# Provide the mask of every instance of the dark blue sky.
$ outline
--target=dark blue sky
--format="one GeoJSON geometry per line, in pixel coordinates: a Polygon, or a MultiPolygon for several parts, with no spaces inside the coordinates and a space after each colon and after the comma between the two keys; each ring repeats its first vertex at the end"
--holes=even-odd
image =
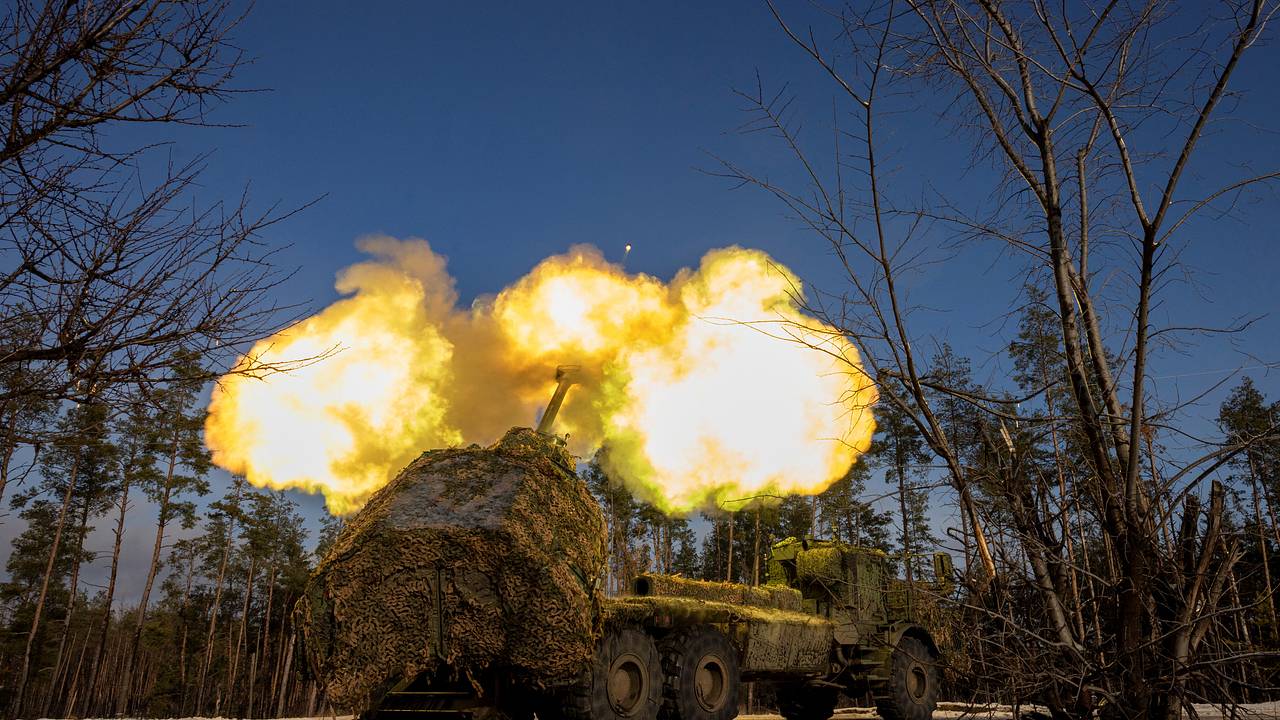
{"type": "Polygon", "coordinates": [[[611,3],[545,4],[402,3],[361,8],[338,2],[260,3],[237,37],[256,62],[239,76],[241,86],[273,88],[270,92],[238,97],[214,117],[251,127],[181,135],[180,153],[217,148],[205,181],[211,193],[222,195],[251,180],[255,199],[299,202],[327,194],[326,200],[272,236],[297,243],[301,251],[287,258],[304,266],[292,292],[324,300],[334,271],[355,258],[352,239],[369,232],[423,236],[448,257],[463,296],[496,291],[544,257],[586,241],[613,252],[633,242],[632,268],[665,275],[697,260],[706,249],[733,243],[764,247],[798,263],[813,255],[775,206],[693,170],[709,164],[704,148],[748,160],[763,153],[762,144],[725,134],[743,120],[730,87],[752,82],[755,64],[799,71],[803,66],[775,34],[764,6],[750,3],[615,4],[611,3]]]}
{"type": "MultiPolygon", "coordinates": [[[[823,242],[800,228],[772,198],[698,171],[716,166],[709,151],[781,180],[796,178],[796,166],[768,137],[733,132],[746,118],[734,88],[753,89],[757,70],[771,89],[789,82],[804,124],[803,135],[822,153],[832,128],[833,85],[781,34],[762,1],[678,3],[402,3],[260,2],[235,37],[254,62],[238,75],[238,86],[270,90],[236,97],[213,117],[247,126],[176,134],[175,155],[213,151],[203,182],[211,199],[233,196],[247,183],[256,202],[301,203],[324,195],[317,205],[269,232],[269,242],[294,245],[281,260],[300,269],[282,293],[287,300],[331,301],[333,273],[358,258],[352,241],[367,232],[424,237],[448,258],[464,303],[479,294],[496,292],[545,257],[586,241],[617,258],[626,242],[634,245],[628,268],[667,277],[713,248],[735,243],[765,249],[818,287],[839,291],[839,277],[823,242]]],[[[1173,286],[1153,316],[1157,324],[1220,324],[1237,315],[1273,312],[1277,305],[1275,232],[1280,216],[1276,195],[1262,193],[1231,218],[1194,225],[1185,261],[1198,268],[1197,287],[1173,286]]],[[[912,300],[931,309],[916,316],[921,339],[945,339],[974,358],[978,379],[995,380],[1008,370],[1000,356],[1014,328],[1000,317],[1016,300],[1024,261],[1001,259],[996,246],[979,246],[904,279],[912,300]]],[[[980,202],[992,186],[991,169],[973,162],[968,146],[937,116],[938,99],[918,98],[918,110],[887,117],[881,126],[896,192],[906,199],[939,187],[958,203],[980,202]]],[[[1221,166],[1217,154],[1252,160],[1255,170],[1280,167],[1276,136],[1246,126],[1278,115],[1280,96],[1268,78],[1278,54],[1266,46],[1247,59],[1234,85],[1246,93],[1206,140],[1186,187],[1236,178],[1247,169],[1221,166]]],[[[1280,322],[1269,316],[1232,346],[1210,338],[1184,353],[1163,353],[1154,366],[1162,399],[1192,395],[1237,367],[1280,359],[1280,322]]],[[[1254,371],[1265,391],[1280,397],[1280,382],[1254,371]]],[[[1109,285],[1130,281],[1116,272],[1098,280],[1109,285]]],[[[1216,407],[1216,393],[1206,404],[1206,416],[1216,407]]]]}
{"type": "MultiPolygon", "coordinates": [[[[800,229],[775,200],[697,171],[715,166],[707,150],[779,179],[795,177],[795,167],[769,139],[732,133],[745,118],[733,87],[752,88],[757,68],[773,88],[788,80],[806,120],[805,136],[819,142],[830,136],[833,87],[779,32],[763,2],[377,3],[270,1],[258,3],[235,38],[255,61],[238,75],[236,86],[270,90],[237,96],[210,119],[245,127],[171,131],[176,161],[211,151],[200,200],[235,199],[247,184],[254,203],[296,205],[324,196],[318,204],[268,232],[268,243],[293,246],[279,259],[299,272],[281,291],[282,301],[311,301],[315,310],[334,299],[333,274],[357,259],[354,238],[371,233],[423,237],[448,258],[464,303],[478,294],[496,292],[544,258],[578,243],[593,243],[616,259],[626,242],[635,245],[627,267],[667,278],[712,248],[735,244],[765,249],[817,286],[839,291],[833,264],[822,241],[800,229]]],[[[1203,268],[1197,293],[1177,285],[1154,315],[1157,323],[1189,323],[1276,311],[1280,202],[1266,193],[1253,196],[1238,218],[1198,224],[1186,261],[1203,268]]],[[[984,246],[905,279],[913,300],[934,309],[919,316],[921,340],[944,339],[974,358],[977,378],[990,381],[1007,370],[998,357],[1014,329],[1000,317],[1017,298],[1021,261],[1000,260],[995,248],[984,246]]],[[[930,111],[887,118],[883,126],[900,195],[919,198],[932,183],[968,201],[989,190],[991,169],[972,166],[969,149],[930,111]]],[[[1280,359],[1280,322],[1268,316],[1233,347],[1213,339],[1184,354],[1163,353],[1154,370],[1162,397],[1189,396],[1223,377],[1223,370],[1280,359]]],[[[1280,94],[1272,80],[1277,51],[1265,46],[1246,61],[1235,87],[1249,89],[1232,110],[1244,120],[1266,122],[1280,111],[1280,94]]],[[[1205,154],[1245,155],[1263,169],[1280,167],[1277,135],[1253,130],[1243,122],[1223,124],[1205,143],[1205,154]]],[[[1256,369],[1250,371],[1272,399],[1280,398],[1280,382],[1256,369]]],[[[1190,182],[1214,183],[1220,175],[1194,169],[1190,182]]],[[[1207,399],[1202,418],[1215,410],[1221,393],[1207,399]]],[[[319,500],[305,500],[309,515],[319,514],[319,500]]],[[[1128,282],[1120,273],[1101,278],[1104,283],[1128,282]]]]}
{"type": "MultiPolygon", "coordinates": [[[[239,74],[237,86],[267,91],[237,96],[211,119],[246,126],[176,133],[175,158],[212,151],[203,182],[209,200],[236,196],[246,183],[255,202],[297,204],[325,195],[317,205],[269,233],[268,241],[295,246],[281,260],[300,269],[284,292],[288,298],[328,302],[334,272],[358,258],[352,241],[367,232],[425,237],[448,258],[464,300],[502,288],[542,258],[584,241],[615,257],[627,242],[635,244],[628,267],[666,277],[712,248],[734,243],[766,249],[817,286],[838,289],[826,248],[765,195],[698,172],[715,166],[707,150],[780,180],[795,177],[796,166],[769,138],[732,132],[745,118],[733,88],[752,88],[757,68],[770,88],[789,82],[805,123],[804,137],[820,144],[830,135],[834,88],[779,32],[763,2],[680,3],[383,3],[359,8],[343,2],[260,2],[235,37],[254,62],[239,74]]],[[[1280,212],[1273,194],[1221,223],[1199,225],[1187,259],[1201,270],[1205,298],[1172,290],[1178,314],[1207,310],[1220,317],[1275,309],[1273,231],[1280,212]]],[[[992,248],[980,248],[913,278],[918,299],[941,311],[922,326],[978,353],[1002,347],[994,328],[977,326],[1007,306],[1015,293],[996,283],[975,288],[974,277],[1014,278],[1019,263],[996,264],[992,248]]],[[[924,100],[920,111],[895,115],[882,123],[896,188],[904,198],[939,186],[963,204],[970,187],[989,192],[990,170],[973,166],[963,138],[950,133],[924,100]]],[[[1276,135],[1244,127],[1278,115],[1280,96],[1268,78],[1278,54],[1266,46],[1248,58],[1234,85],[1247,91],[1232,111],[1240,120],[1217,127],[1201,153],[1216,174],[1189,173],[1188,184],[1232,177],[1213,156],[1220,151],[1254,162],[1254,169],[1280,167],[1276,135]]],[[[1169,369],[1181,372],[1240,365],[1216,346],[1169,369]]],[[[1255,352],[1276,358],[1274,320],[1246,339],[1255,352]]]]}
{"type": "MultiPolygon", "coordinates": [[[[352,240],[371,232],[424,237],[448,257],[463,300],[499,290],[542,258],[586,241],[617,258],[625,242],[635,244],[628,268],[667,277],[712,248],[734,243],[766,249],[818,287],[840,290],[827,249],[764,194],[697,172],[715,165],[707,150],[778,179],[795,178],[795,163],[769,138],[732,132],[745,118],[733,88],[752,88],[757,68],[772,89],[789,81],[809,140],[824,143],[831,132],[832,84],[780,34],[763,1],[677,3],[408,3],[260,2],[236,36],[254,62],[238,76],[238,86],[270,91],[239,96],[213,116],[245,127],[179,133],[173,150],[178,157],[213,150],[204,182],[209,199],[232,197],[247,183],[256,202],[300,203],[324,195],[319,204],[270,232],[269,241],[294,245],[281,259],[300,270],[283,295],[321,305],[332,299],[334,272],[358,258],[352,240]]],[[[1273,192],[1252,195],[1234,217],[1191,225],[1185,261],[1197,269],[1197,287],[1173,286],[1153,316],[1155,324],[1220,324],[1237,315],[1273,312],[1277,305],[1275,228],[1280,221],[1280,206],[1273,192]]],[[[996,246],[973,249],[906,279],[913,300],[934,309],[918,316],[918,328],[974,356],[983,380],[998,377],[1005,369],[983,356],[1000,353],[1012,331],[998,317],[1016,299],[1022,262],[999,261],[996,246]]],[[[1280,114],[1280,96],[1268,75],[1276,68],[1277,50],[1264,46],[1246,59],[1234,83],[1243,96],[1228,106],[1230,117],[1208,135],[1184,187],[1206,186],[1280,165],[1277,134],[1256,129],[1280,114]],[[1251,162],[1251,167],[1222,166],[1220,155],[1251,162]]],[[[887,117],[881,124],[899,197],[919,197],[933,186],[963,204],[991,190],[991,170],[973,163],[968,147],[933,112],[939,103],[922,97],[919,110],[887,117]]],[[[1232,347],[1214,339],[1186,353],[1161,355],[1153,375],[1186,377],[1178,389],[1165,382],[1161,392],[1191,394],[1218,375],[1186,375],[1258,364],[1239,349],[1270,362],[1280,358],[1280,322],[1267,317],[1232,347]]],[[[1260,376],[1262,386],[1275,396],[1280,385],[1260,376]]],[[[1118,274],[1099,278],[1104,284],[1129,281],[1118,274]]]]}

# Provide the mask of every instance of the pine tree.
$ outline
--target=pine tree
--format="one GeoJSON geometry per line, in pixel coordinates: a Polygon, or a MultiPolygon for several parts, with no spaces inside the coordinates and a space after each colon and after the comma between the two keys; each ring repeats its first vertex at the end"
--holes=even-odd
{"type": "MultiPolygon", "coordinates": [[[[59,503],[41,498],[30,502],[19,515],[26,524],[25,530],[13,540],[6,563],[7,579],[0,587],[0,601],[5,609],[5,631],[0,637],[0,651],[4,658],[20,658],[28,639],[28,631],[35,626],[35,614],[43,590],[45,605],[64,608],[67,595],[65,579],[70,573],[72,545],[60,542],[53,560],[53,569],[49,571],[50,553],[58,533],[61,514],[59,503]],[[50,578],[48,586],[43,583],[46,576],[50,578]]],[[[0,687],[13,688],[17,685],[16,667],[6,661],[0,670],[0,687]]],[[[45,647],[44,632],[31,638],[36,654],[32,661],[38,664],[45,647]]]]}
{"type": "Polygon", "coordinates": [[[1023,391],[1043,390],[1044,402],[1051,417],[1058,408],[1066,406],[1068,389],[1066,385],[1067,371],[1061,337],[1061,321],[1055,309],[1050,306],[1047,292],[1035,284],[1028,283],[1024,287],[1027,299],[1020,316],[1017,338],[1010,343],[1008,353],[1014,364],[1013,379],[1023,391]]]}
{"type": "Polygon", "coordinates": [[[705,510],[700,514],[703,521],[711,526],[709,531],[704,535],[700,555],[700,564],[699,580],[724,581],[727,573],[728,537],[728,513],[717,510],[705,510]]]}
{"type": "Polygon", "coordinates": [[[130,659],[126,682],[135,690],[124,694],[132,696],[136,693],[135,680],[139,659],[136,652],[147,618],[151,593],[161,566],[161,559],[167,532],[176,520],[185,530],[193,527],[195,520],[195,505],[188,497],[192,495],[203,496],[210,491],[205,477],[211,466],[210,456],[203,443],[202,431],[206,413],[200,405],[201,369],[195,356],[188,355],[174,359],[175,377],[155,394],[153,428],[150,434],[158,457],[159,472],[141,477],[141,487],[148,499],[157,506],[156,528],[147,575],[139,602],[133,638],[130,644],[130,659]]]}
{"type": "Polygon", "coordinates": [[[607,570],[606,591],[615,594],[625,591],[632,579],[639,571],[639,563],[632,547],[633,537],[636,531],[636,517],[639,505],[624,484],[610,477],[604,469],[608,448],[600,449],[582,471],[582,477],[590,490],[600,504],[605,516],[608,539],[609,560],[607,570]]]}
{"type": "MultiPolygon", "coordinates": [[[[223,612],[223,594],[226,589],[228,568],[235,545],[237,524],[243,521],[244,514],[242,509],[245,480],[242,476],[234,476],[231,487],[221,500],[211,503],[207,533],[202,539],[203,570],[208,576],[216,578],[208,615],[209,619],[208,631],[205,639],[203,660],[200,665],[195,697],[195,708],[198,713],[205,708],[204,700],[214,656],[215,638],[219,619],[223,612]]],[[[216,698],[220,701],[222,696],[218,694],[216,698]]]]}
{"type": "MultiPolygon", "coordinates": [[[[55,578],[63,557],[69,558],[67,599],[51,684],[57,685],[68,633],[76,605],[79,568],[85,559],[84,542],[89,518],[102,510],[102,498],[113,480],[115,452],[107,433],[108,407],[100,401],[91,399],[69,409],[58,423],[56,435],[51,447],[41,458],[41,483],[31,491],[15,498],[15,506],[21,507],[42,495],[60,499],[60,505],[47,551],[47,560],[27,637],[14,692],[14,709],[24,708],[33,657],[52,583],[60,584],[61,574],[55,578]],[[68,539],[68,529],[76,533],[68,539]],[[68,528],[68,521],[77,523],[68,528]]],[[[57,694],[51,687],[45,698],[50,702],[57,694]]],[[[41,709],[47,711],[47,702],[41,709]]]]}
{"type": "Polygon", "coordinates": [[[54,403],[42,394],[31,391],[32,386],[39,382],[39,375],[33,371],[29,363],[13,363],[0,367],[0,403],[0,506],[2,506],[10,480],[15,471],[14,461],[19,449],[25,446],[34,447],[39,455],[38,442],[56,415],[54,403]]]}
{"type": "Polygon", "coordinates": [[[246,511],[240,524],[240,539],[233,577],[244,575],[244,583],[237,594],[241,597],[240,619],[230,651],[225,684],[227,696],[237,699],[235,705],[228,704],[227,708],[243,716],[252,716],[252,704],[256,697],[258,667],[266,652],[266,632],[272,611],[277,608],[276,589],[283,577],[287,577],[296,590],[305,578],[306,554],[303,548],[306,534],[295,504],[282,493],[266,491],[247,494],[245,503],[246,511]],[[254,616],[260,617],[254,634],[254,616]],[[255,600],[263,609],[258,615],[255,600]]]}
{"type": "Polygon", "coordinates": [[[843,477],[818,496],[819,519],[824,527],[829,528],[832,539],[855,546],[879,549],[887,552],[891,552],[890,530],[893,520],[889,512],[877,512],[872,505],[863,499],[867,494],[866,482],[870,477],[870,466],[861,459],[854,463],[843,477]]]}
{"type": "MultiPolygon", "coordinates": [[[[83,414],[74,439],[79,451],[79,465],[72,511],[77,520],[74,538],[76,552],[73,556],[69,585],[70,595],[55,658],[55,679],[45,707],[50,712],[55,698],[65,698],[64,715],[74,714],[75,695],[68,690],[68,681],[78,682],[80,667],[72,669],[69,643],[71,630],[80,601],[79,580],[83,564],[94,560],[94,555],[85,551],[85,541],[93,528],[89,522],[109,511],[121,487],[120,450],[111,434],[111,408],[103,402],[94,401],[77,407],[83,414]]],[[[54,463],[52,455],[45,455],[50,461],[47,467],[55,473],[67,468],[66,462],[54,463]]]]}
{"type": "Polygon", "coordinates": [[[775,541],[787,538],[802,538],[814,536],[815,512],[816,499],[812,496],[788,495],[781,500],[776,512],[776,521],[772,534],[775,541]]]}
{"type": "MultiPolygon", "coordinates": [[[[1007,413],[1026,417],[1028,425],[1043,437],[1032,437],[1023,456],[1029,468],[1038,468],[1037,476],[1055,479],[1057,508],[1044,515],[1055,515],[1060,521],[1060,534],[1066,550],[1071,604],[1077,633],[1083,638],[1085,629],[1083,586],[1091,597],[1096,597],[1087,536],[1089,523],[1082,515],[1081,501],[1077,496],[1076,479],[1091,473],[1079,460],[1089,456],[1086,450],[1087,439],[1080,435],[1081,424],[1071,414],[1078,410],[1070,395],[1069,374],[1062,342],[1061,317],[1050,303],[1048,293],[1036,285],[1029,283],[1023,287],[1028,299],[1020,315],[1018,338],[1009,344],[1008,353],[1014,364],[1013,378],[1023,394],[1034,398],[1021,407],[1007,406],[1007,413]]],[[[1047,505],[1055,492],[1046,485],[1040,494],[1047,505]]],[[[1095,633],[1100,638],[1101,630],[1095,614],[1095,633]]],[[[997,497],[994,506],[1003,509],[1003,501],[997,497]]]]}
{"type": "MultiPolygon", "coordinates": [[[[956,354],[948,343],[943,343],[930,362],[930,378],[936,385],[927,393],[930,404],[947,441],[967,475],[975,464],[982,445],[982,420],[985,416],[980,410],[978,397],[990,394],[975,386],[972,378],[970,359],[956,354]]],[[[966,482],[960,498],[961,533],[965,568],[971,567],[979,528],[972,527],[980,521],[976,509],[972,507],[973,499],[970,483],[966,482]]]]}
{"type": "Polygon", "coordinates": [[[930,362],[930,378],[937,387],[948,388],[947,392],[931,389],[928,395],[930,404],[942,428],[948,442],[963,465],[971,464],[981,443],[981,434],[978,424],[974,397],[981,391],[973,384],[970,359],[957,355],[948,343],[943,343],[930,362]]]}
{"type": "Polygon", "coordinates": [[[674,574],[692,578],[699,577],[701,570],[701,559],[699,555],[696,534],[686,521],[684,525],[675,530],[675,536],[676,550],[672,568],[674,574]]]}
{"type": "Polygon", "coordinates": [[[96,698],[108,694],[105,688],[99,687],[99,675],[107,645],[127,515],[130,505],[130,489],[146,483],[154,483],[159,474],[156,466],[157,426],[152,410],[143,397],[135,396],[117,423],[115,439],[119,461],[114,503],[117,513],[109,575],[97,637],[96,649],[88,670],[86,706],[96,698]]]}
{"type": "Polygon", "coordinates": [[[169,554],[168,565],[175,570],[162,582],[162,621],[147,627],[159,637],[155,643],[148,643],[146,634],[142,641],[160,661],[149,679],[141,670],[135,681],[139,707],[149,709],[152,714],[179,716],[186,714],[189,700],[193,697],[190,681],[201,657],[198,648],[191,643],[191,634],[203,617],[202,588],[197,584],[200,573],[200,561],[209,544],[207,535],[175,541],[169,554]],[[158,708],[155,704],[158,698],[164,705],[158,708]],[[176,647],[171,641],[177,637],[176,647]]]}
{"type": "Polygon", "coordinates": [[[1269,534],[1280,544],[1280,531],[1275,522],[1273,500],[1280,477],[1280,441],[1268,438],[1277,435],[1280,412],[1276,405],[1268,405],[1262,393],[1258,391],[1251,378],[1245,377],[1220,406],[1218,424],[1228,444],[1245,444],[1245,449],[1230,461],[1237,486],[1244,485],[1253,511],[1252,527],[1257,543],[1258,559],[1263,581],[1259,601],[1267,611],[1271,638],[1280,638],[1280,625],[1278,621],[1271,564],[1272,553],[1268,539],[1269,534]],[[1263,516],[1264,498],[1268,517],[1263,516]]]}
{"type": "Polygon", "coordinates": [[[342,516],[326,515],[321,518],[321,526],[314,552],[314,556],[317,562],[325,557],[341,532],[345,525],[345,520],[342,516]]]}
{"type": "Polygon", "coordinates": [[[886,483],[895,488],[899,514],[899,542],[898,553],[907,581],[913,580],[911,557],[930,549],[935,543],[927,518],[928,497],[918,483],[921,465],[930,459],[923,438],[909,415],[892,402],[883,402],[876,406],[877,436],[873,441],[868,455],[873,463],[886,470],[886,483]]]}

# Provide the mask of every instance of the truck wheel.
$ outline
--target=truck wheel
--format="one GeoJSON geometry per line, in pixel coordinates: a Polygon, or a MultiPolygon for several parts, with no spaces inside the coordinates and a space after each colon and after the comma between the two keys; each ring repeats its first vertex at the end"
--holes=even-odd
{"type": "Polygon", "coordinates": [[[737,652],[722,633],[711,629],[695,630],[677,633],[663,641],[660,650],[665,675],[663,717],[667,720],[731,720],[738,716],[738,695],[740,680],[737,652]]]}
{"type": "Polygon", "coordinates": [[[930,720],[937,703],[937,689],[938,681],[936,659],[932,651],[921,640],[908,636],[900,639],[892,655],[890,676],[886,695],[876,697],[877,711],[884,720],[930,720]]]}
{"type": "Polygon", "coordinates": [[[833,716],[839,697],[839,691],[834,688],[805,686],[791,686],[783,685],[777,687],[777,698],[779,713],[787,720],[827,720],[833,716]]]}
{"type": "Polygon", "coordinates": [[[596,646],[591,668],[565,696],[563,706],[563,716],[569,720],[656,720],[662,701],[662,672],[659,654],[652,638],[638,630],[624,628],[607,631],[596,646]]]}

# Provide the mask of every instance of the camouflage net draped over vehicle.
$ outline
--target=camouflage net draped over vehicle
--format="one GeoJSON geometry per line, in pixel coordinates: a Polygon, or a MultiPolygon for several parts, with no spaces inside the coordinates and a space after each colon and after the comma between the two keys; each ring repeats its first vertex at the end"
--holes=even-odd
{"type": "Polygon", "coordinates": [[[794,672],[798,670],[818,674],[826,670],[832,646],[832,625],[823,618],[811,614],[774,608],[677,596],[627,596],[607,599],[603,607],[605,623],[609,626],[620,627],[643,625],[658,616],[674,627],[697,625],[713,626],[726,634],[740,654],[741,668],[754,672],[794,672]]]}
{"type": "Polygon", "coordinates": [[[429,451],[414,461],[352,517],[310,579],[297,610],[309,663],[335,707],[358,714],[366,710],[398,681],[431,671],[474,682],[487,670],[500,670],[534,686],[577,675],[588,662],[599,631],[600,578],[607,558],[603,514],[573,470],[573,460],[558,440],[518,427],[493,446],[429,451]]]}
{"type": "Polygon", "coordinates": [[[792,611],[801,611],[802,597],[799,591],[786,586],[776,585],[750,586],[734,583],[696,580],[676,576],[646,573],[638,576],[633,586],[636,595],[676,596],[792,611]]]}

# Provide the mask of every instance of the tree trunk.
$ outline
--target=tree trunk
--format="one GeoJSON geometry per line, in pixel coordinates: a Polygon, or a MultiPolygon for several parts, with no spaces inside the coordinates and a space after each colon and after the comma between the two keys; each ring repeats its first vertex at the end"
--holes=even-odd
{"type": "MultiPolygon", "coordinates": [[[[1237,640],[1242,642],[1243,646],[1251,650],[1255,650],[1248,628],[1248,624],[1244,621],[1241,602],[1236,575],[1233,569],[1228,572],[1228,588],[1233,610],[1232,615],[1237,640]]],[[[1246,673],[1247,664],[1240,664],[1240,670],[1241,674],[1240,681],[1242,688],[1247,688],[1249,683],[1246,673]]]]}
{"type": "MultiPolygon", "coordinates": [[[[87,630],[79,652],[77,656],[74,672],[70,674],[71,680],[70,687],[64,694],[63,700],[67,715],[71,716],[79,698],[80,690],[80,678],[83,671],[84,656],[90,643],[92,632],[87,630]]],[[[74,638],[71,645],[74,646],[74,638]]]]}
{"type": "MultiPolygon", "coordinates": [[[[258,633],[258,640],[256,654],[263,669],[269,668],[269,662],[270,658],[269,651],[270,646],[269,637],[270,622],[274,596],[274,585],[277,569],[273,564],[268,574],[267,588],[268,592],[266,605],[258,633]]],[[[268,707],[270,696],[269,688],[266,695],[267,701],[263,707],[268,707]]],[[[256,682],[256,674],[251,674],[250,683],[256,682]]]]}
{"type": "Polygon", "coordinates": [[[1280,636],[1280,626],[1277,622],[1277,613],[1270,570],[1269,551],[1263,522],[1258,480],[1253,468],[1252,456],[1250,458],[1250,476],[1258,544],[1265,588],[1266,607],[1271,625],[1270,634],[1273,639],[1280,636]]]}
{"type": "Polygon", "coordinates": [[[238,678],[239,662],[242,650],[246,642],[247,626],[256,573],[256,557],[251,557],[245,587],[245,595],[240,624],[231,658],[227,684],[228,701],[228,708],[231,709],[230,700],[233,696],[238,678]]]}
{"type": "Polygon", "coordinates": [[[44,608],[48,593],[49,584],[55,567],[66,518],[71,502],[78,473],[79,455],[73,461],[56,528],[33,617],[32,623],[28,634],[17,682],[15,687],[11,709],[11,715],[15,717],[23,713],[24,696],[29,678],[31,658],[34,643],[37,637],[44,608]]]}
{"type": "Polygon", "coordinates": [[[104,608],[99,633],[99,642],[95,651],[94,659],[90,666],[87,697],[95,697],[99,691],[98,684],[99,673],[107,642],[119,564],[119,560],[124,532],[130,486],[130,481],[126,474],[122,484],[117,525],[115,535],[104,608]]]}
{"type": "Polygon", "coordinates": [[[714,574],[709,579],[714,579],[719,577],[723,571],[724,567],[723,558],[721,552],[721,544],[720,521],[717,519],[713,519],[713,527],[712,534],[715,558],[714,574]]]}
{"type": "Polygon", "coordinates": [[[904,461],[900,457],[895,464],[898,482],[898,495],[902,526],[902,557],[904,573],[904,577],[908,584],[908,589],[913,579],[910,558],[910,523],[907,504],[907,490],[905,474],[904,461]]]}
{"type": "Polygon", "coordinates": [[[249,666],[247,700],[247,710],[245,714],[246,719],[254,717],[253,709],[254,703],[255,680],[258,660],[258,655],[255,651],[251,656],[249,666]]]}
{"type": "Polygon", "coordinates": [[[974,502],[967,481],[958,478],[959,490],[959,497],[963,513],[967,515],[974,542],[974,546],[982,562],[987,583],[996,579],[996,568],[993,555],[974,502]]]}
{"type": "Polygon", "coordinates": [[[818,522],[818,495],[816,494],[811,496],[810,501],[810,529],[809,536],[816,539],[821,537],[818,522]]]}
{"type": "Polygon", "coordinates": [[[662,549],[662,531],[661,524],[655,519],[651,524],[652,554],[652,558],[654,570],[659,573],[665,573],[663,563],[665,559],[662,549]]]}
{"type": "Polygon", "coordinates": [[[761,548],[760,526],[761,514],[759,506],[757,506],[754,521],[754,547],[752,577],[752,586],[759,586],[759,564],[761,548]]]}
{"type": "MultiPolygon", "coordinates": [[[[179,702],[179,708],[181,712],[185,712],[188,698],[187,693],[188,686],[187,679],[187,654],[186,650],[189,631],[187,616],[190,595],[194,577],[195,551],[187,555],[185,579],[182,597],[179,606],[178,616],[181,633],[178,655],[178,666],[180,685],[182,692],[179,702]]],[[[146,695],[139,686],[130,692],[136,693],[139,699],[144,699],[146,695]]]]}
{"type": "MultiPolygon", "coordinates": [[[[282,613],[282,620],[276,636],[276,647],[274,655],[275,660],[269,689],[266,698],[267,703],[276,697],[282,681],[282,674],[284,670],[285,652],[285,641],[286,635],[284,631],[288,623],[288,611],[282,613]]],[[[291,608],[291,597],[286,594],[282,608],[291,608]]]]}
{"type": "Polygon", "coordinates": [[[16,431],[11,422],[6,424],[6,434],[3,444],[3,450],[0,454],[0,505],[2,505],[5,492],[11,467],[12,459],[17,447],[14,436],[16,431]]]}
{"type": "MultiPolygon", "coordinates": [[[[1075,504],[1068,491],[1065,463],[1059,443],[1057,420],[1052,420],[1049,425],[1051,445],[1053,452],[1059,491],[1059,510],[1061,519],[1062,537],[1066,545],[1071,593],[1071,602],[1078,635],[1083,642],[1086,635],[1078,573],[1078,568],[1074,541],[1071,529],[1072,508],[1075,504]]],[[[1050,418],[1057,418],[1057,410],[1052,392],[1045,392],[1046,409],[1050,418]]],[[[1047,366],[1042,366],[1041,380],[1046,389],[1052,385],[1047,366]]],[[[1154,457],[1152,457],[1152,467],[1154,472],[1154,457]]]]}
{"type": "MultiPolygon", "coordinates": [[[[227,536],[219,566],[219,572],[215,587],[215,593],[210,615],[210,622],[206,640],[205,655],[201,668],[199,678],[195,711],[199,714],[203,709],[204,693],[209,669],[211,664],[214,644],[214,638],[225,579],[226,570],[234,539],[235,516],[228,516],[227,536]]],[[[237,480],[233,500],[233,507],[237,508],[243,486],[243,480],[237,480]]]]}
{"type": "Polygon", "coordinates": [[[610,480],[606,476],[605,493],[607,504],[607,514],[606,521],[609,540],[609,560],[606,564],[606,593],[611,594],[618,594],[618,578],[620,566],[620,558],[618,553],[617,530],[617,523],[614,494],[610,480]]]}
{"type": "Polygon", "coordinates": [[[275,715],[277,717],[284,717],[284,709],[290,677],[290,673],[293,656],[294,647],[296,643],[291,632],[287,651],[286,652],[275,715]]]}
{"type": "Polygon", "coordinates": [[[673,529],[671,521],[667,518],[664,545],[666,557],[665,561],[667,572],[671,573],[674,563],[673,529]]]}
{"type": "MultiPolygon", "coordinates": [[[[90,510],[89,503],[85,502],[81,515],[75,553],[73,557],[69,586],[69,596],[67,610],[63,623],[56,658],[55,665],[59,664],[65,652],[77,602],[79,575],[90,510]]],[[[62,697],[67,715],[73,709],[65,704],[68,694],[65,687],[65,675],[59,682],[51,686],[45,705],[45,715],[50,712],[54,698],[62,697]]]]}
{"type": "Polygon", "coordinates": [[[727,520],[728,526],[726,576],[726,582],[733,582],[733,553],[734,531],[734,515],[731,511],[727,520]]]}
{"type": "Polygon", "coordinates": [[[147,576],[139,602],[135,627],[130,647],[130,653],[127,672],[130,678],[136,673],[138,660],[137,649],[140,644],[149,604],[149,598],[158,573],[170,508],[172,482],[177,466],[177,435],[176,429],[171,444],[162,495],[158,510],[156,532],[147,576]]]}

